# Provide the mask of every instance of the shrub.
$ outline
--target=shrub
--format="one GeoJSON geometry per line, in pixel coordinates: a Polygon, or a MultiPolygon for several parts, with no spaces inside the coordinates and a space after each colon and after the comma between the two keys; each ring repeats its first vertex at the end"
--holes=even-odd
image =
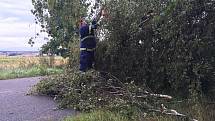
{"type": "Polygon", "coordinates": [[[209,98],[213,98],[214,92],[215,68],[214,54],[215,56],[214,40],[215,36],[214,25],[211,25],[215,22],[214,15],[214,2],[209,0],[184,1],[176,0],[172,2],[168,1],[160,3],[162,1],[140,1],[127,0],[123,1],[110,1],[107,5],[110,12],[111,19],[104,25],[104,30],[108,31],[105,40],[98,44],[98,50],[96,55],[97,59],[97,69],[111,73],[123,81],[126,81],[126,78],[132,78],[137,84],[147,84],[153,91],[160,92],[172,95],[176,95],[179,97],[189,97],[191,94],[190,89],[190,85],[194,85],[194,89],[198,90],[198,95],[205,94],[209,98]],[[154,12],[154,16],[147,23],[142,26],[137,27],[141,20],[140,18],[145,16],[150,9],[154,12]]]}

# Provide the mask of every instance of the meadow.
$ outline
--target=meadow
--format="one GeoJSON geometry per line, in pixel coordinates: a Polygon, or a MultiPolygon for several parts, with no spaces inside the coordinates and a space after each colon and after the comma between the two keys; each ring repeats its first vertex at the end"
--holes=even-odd
{"type": "Polygon", "coordinates": [[[17,78],[26,77],[42,76],[56,74],[62,73],[65,66],[67,62],[67,60],[60,57],[26,57],[16,56],[12,57],[0,56],[0,80],[7,79],[17,78]]]}

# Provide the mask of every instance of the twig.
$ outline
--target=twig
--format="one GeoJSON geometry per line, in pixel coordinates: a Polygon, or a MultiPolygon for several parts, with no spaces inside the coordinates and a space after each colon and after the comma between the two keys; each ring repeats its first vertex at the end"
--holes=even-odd
{"type": "Polygon", "coordinates": [[[166,109],[163,111],[155,109],[149,109],[149,111],[156,112],[167,115],[176,116],[187,118],[191,119],[193,121],[199,121],[196,119],[190,118],[190,117],[184,114],[179,113],[175,110],[171,109],[166,109]]]}
{"type": "Polygon", "coordinates": [[[159,98],[172,99],[172,97],[168,95],[156,94],[150,94],[150,96],[158,97],[159,98]]]}
{"type": "Polygon", "coordinates": [[[160,98],[163,98],[171,100],[172,98],[172,96],[160,94],[156,94],[150,93],[146,91],[144,93],[148,95],[160,98]]]}

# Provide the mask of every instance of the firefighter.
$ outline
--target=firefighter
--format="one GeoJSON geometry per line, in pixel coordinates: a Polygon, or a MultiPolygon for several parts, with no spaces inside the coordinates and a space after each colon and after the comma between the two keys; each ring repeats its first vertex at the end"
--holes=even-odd
{"type": "Polygon", "coordinates": [[[95,61],[95,57],[94,57],[96,46],[96,41],[95,32],[97,28],[98,24],[97,23],[101,17],[103,12],[103,7],[99,13],[96,18],[94,18],[90,24],[86,24],[88,23],[83,19],[80,20],[79,24],[80,42],[80,69],[78,69],[82,72],[86,72],[88,70],[93,68],[93,65],[95,61]]]}

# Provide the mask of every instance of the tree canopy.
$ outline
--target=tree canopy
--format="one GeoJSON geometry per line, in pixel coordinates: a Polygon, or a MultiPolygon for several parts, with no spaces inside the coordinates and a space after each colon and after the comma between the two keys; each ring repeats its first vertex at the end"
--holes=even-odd
{"type": "Polygon", "coordinates": [[[87,11],[87,7],[89,6],[86,2],[86,0],[78,1],[80,0],[32,0],[33,6],[34,4],[34,10],[33,8],[32,12],[36,17],[37,22],[35,23],[40,23],[42,28],[41,32],[47,32],[48,34],[52,39],[46,44],[42,47],[42,52],[45,53],[50,52],[53,54],[60,54],[64,56],[68,56],[68,53],[69,43],[72,42],[72,39],[78,32],[76,25],[77,20],[81,17],[86,15],[87,11]]]}

